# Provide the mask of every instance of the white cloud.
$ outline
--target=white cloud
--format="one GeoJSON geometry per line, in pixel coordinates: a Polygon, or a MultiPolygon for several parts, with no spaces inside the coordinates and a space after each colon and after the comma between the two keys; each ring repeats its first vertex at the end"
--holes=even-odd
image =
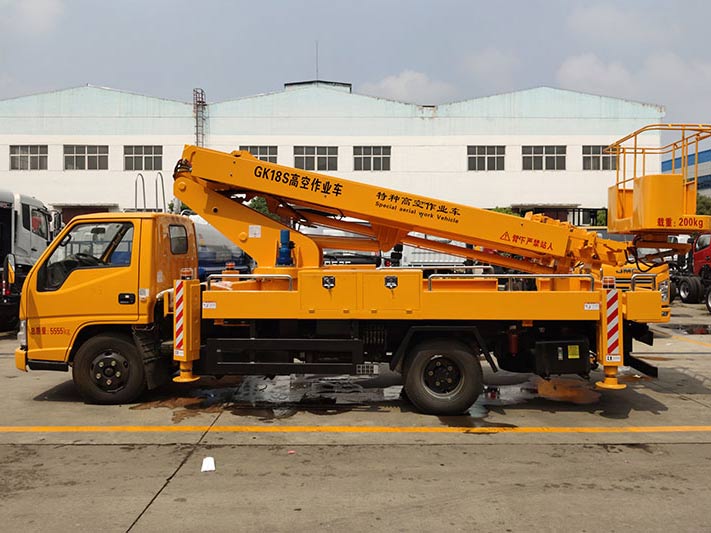
{"type": "Polygon", "coordinates": [[[359,90],[362,94],[367,94],[405,102],[415,103],[424,105],[437,104],[449,101],[456,95],[457,91],[454,86],[446,82],[430,79],[426,74],[406,69],[398,74],[389,76],[377,82],[362,84],[359,90]]]}
{"type": "Polygon", "coordinates": [[[53,29],[57,24],[64,11],[64,0],[0,0],[0,8],[4,14],[2,24],[5,31],[28,32],[37,34],[44,33],[53,29]]]}
{"type": "Polygon", "coordinates": [[[677,37],[680,33],[679,25],[668,17],[665,11],[656,10],[648,6],[643,6],[636,10],[612,4],[597,4],[580,7],[573,10],[566,20],[567,29],[575,36],[582,40],[594,42],[600,45],[633,47],[637,48],[641,45],[648,44],[659,45],[677,37]]]}
{"type": "Polygon", "coordinates": [[[514,76],[521,62],[514,53],[494,48],[486,48],[464,58],[462,67],[466,77],[472,78],[472,82],[478,91],[489,92],[515,89],[514,76]]]}
{"type": "Polygon", "coordinates": [[[625,66],[618,62],[605,63],[594,54],[589,53],[571,57],[565,60],[558,69],[557,76],[558,83],[564,87],[593,93],[630,98],[639,91],[637,84],[632,74],[625,66]]]}
{"type": "Polygon", "coordinates": [[[711,102],[708,98],[708,88],[711,84],[711,62],[697,59],[685,59],[671,52],[650,53],[637,67],[628,67],[617,61],[605,62],[594,54],[584,54],[568,58],[560,66],[557,73],[557,81],[563,87],[593,93],[625,98],[664,105],[667,109],[667,120],[675,121],[708,122],[711,114],[711,102]]]}

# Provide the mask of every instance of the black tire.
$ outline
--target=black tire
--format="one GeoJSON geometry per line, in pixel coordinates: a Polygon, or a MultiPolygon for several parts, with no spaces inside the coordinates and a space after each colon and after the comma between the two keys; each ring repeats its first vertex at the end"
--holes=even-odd
{"type": "Polygon", "coordinates": [[[671,281],[670,284],[669,302],[670,304],[674,302],[674,301],[678,295],[678,289],[676,283],[677,282],[671,281]]]}
{"type": "Polygon", "coordinates": [[[689,276],[682,279],[679,284],[679,295],[682,302],[689,304],[698,303],[700,294],[699,291],[701,286],[699,281],[694,277],[689,276]]]}
{"type": "Polygon", "coordinates": [[[703,302],[705,291],[704,285],[700,277],[693,277],[692,282],[694,285],[695,294],[696,298],[692,303],[698,303],[703,302]]]}
{"type": "Polygon", "coordinates": [[[710,287],[706,290],[704,300],[707,309],[710,314],[711,312],[711,287],[710,287]]]}
{"type": "Polygon", "coordinates": [[[482,370],[478,359],[467,346],[460,342],[443,339],[421,342],[411,351],[405,363],[404,374],[404,389],[408,398],[417,409],[424,413],[438,415],[454,415],[464,413],[475,401],[483,389],[483,379],[482,370]]]}
{"type": "Polygon", "coordinates": [[[699,273],[699,274],[700,279],[701,277],[702,283],[711,281],[711,269],[708,265],[704,265],[701,269],[699,273]]]}
{"type": "Polygon", "coordinates": [[[86,403],[99,404],[120,404],[133,402],[146,390],[146,384],[144,363],[135,345],[127,335],[98,335],[85,341],[78,350],[73,361],[73,382],[86,403]]]}

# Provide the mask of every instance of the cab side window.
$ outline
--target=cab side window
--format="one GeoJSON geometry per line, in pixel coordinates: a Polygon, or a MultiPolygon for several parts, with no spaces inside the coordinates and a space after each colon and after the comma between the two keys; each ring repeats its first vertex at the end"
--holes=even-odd
{"type": "Polygon", "coordinates": [[[185,227],[181,225],[170,225],[169,228],[170,246],[172,255],[180,255],[188,253],[188,246],[187,231],[185,227]]]}
{"type": "Polygon", "coordinates": [[[49,236],[48,225],[48,219],[47,215],[38,209],[34,207],[30,208],[31,216],[31,231],[43,239],[47,240],[49,236]]]}
{"type": "Polygon", "coordinates": [[[133,224],[129,222],[114,223],[101,222],[78,224],[71,229],[55,246],[51,254],[40,268],[38,272],[38,291],[53,291],[59,289],[74,270],[90,268],[124,267],[130,265],[131,261],[133,238],[133,224]]]}
{"type": "Polygon", "coordinates": [[[22,224],[25,229],[46,240],[49,236],[48,225],[48,215],[44,212],[37,208],[23,203],[22,206],[22,224]]]}

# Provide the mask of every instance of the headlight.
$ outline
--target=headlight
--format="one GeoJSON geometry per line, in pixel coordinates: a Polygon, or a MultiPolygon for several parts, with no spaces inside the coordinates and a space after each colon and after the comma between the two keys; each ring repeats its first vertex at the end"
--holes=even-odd
{"type": "Polygon", "coordinates": [[[661,294],[662,300],[668,304],[669,300],[670,280],[665,280],[661,282],[660,281],[658,288],[658,289],[661,294]]]}
{"type": "Polygon", "coordinates": [[[19,323],[19,328],[17,336],[17,339],[22,349],[27,349],[27,339],[26,324],[26,320],[21,320],[19,323]]]}

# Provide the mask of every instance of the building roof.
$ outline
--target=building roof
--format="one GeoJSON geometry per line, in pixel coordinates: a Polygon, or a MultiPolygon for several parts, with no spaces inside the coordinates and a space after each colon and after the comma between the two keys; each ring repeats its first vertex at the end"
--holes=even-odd
{"type": "MultiPolygon", "coordinates": [[[[395,135],[550,134],[554,135],[580,133],[580,124],[574,120],[591,119],[584,129],[591,134],[635,130],[640,121],[659,122],[664,115],[664,108],[660,106],[548,87],[540,87],[433,106],[407,103],[351,92],[350,83],[313,80],[286,84],[284,90],[208,104],[209,133],[216,135],[367,135],[395,135]]],[[[193,133],[194,123],[192,104],[90,85],[0,100],[0,133],[27,134],[160,134],[193,133]]]]}
{"type": "Polygon", "coordinates": [[[138,132],[146,134],[174,134],[181,131],[190,131],[194,126],[191,104],[106,88],[87,85],[78,87],[0,100],[0,133],[29,134],[41,133],[46,135],[61,134],[128,134],[138,132]]]}

